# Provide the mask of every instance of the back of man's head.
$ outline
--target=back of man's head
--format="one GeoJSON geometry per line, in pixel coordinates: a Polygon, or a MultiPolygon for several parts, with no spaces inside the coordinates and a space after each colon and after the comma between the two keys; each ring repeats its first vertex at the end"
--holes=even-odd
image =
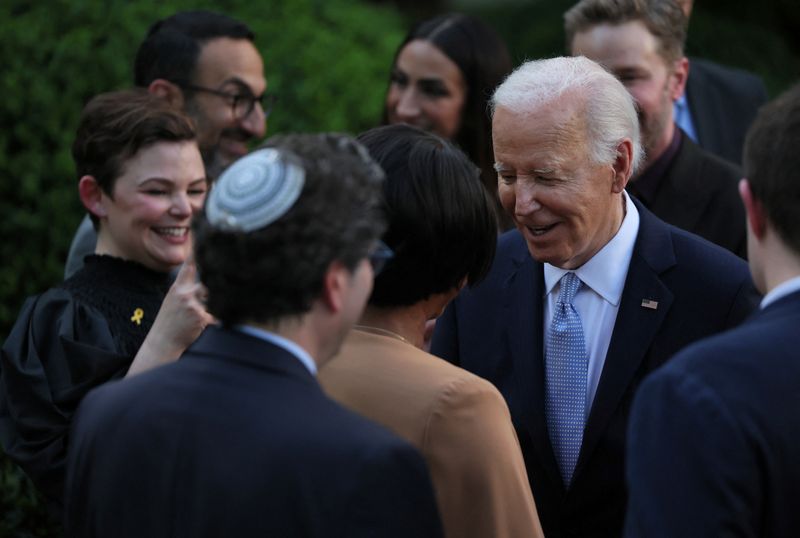
{"type": "Polygon", "coordinates": [[[370,253],[385,227],[380,201],[381,184],[384,175],[362,146],[350,137],[338,134],[274,136],[259,150],[237,161],[219,179],[207,201],[205,213],[196,220],[194,228],[196,260],[201,279],[208,290],[208,311],[226,324],[247,322],[276,324],[286,319],[303,317],[322,294],[324,276],[333,262],[339,262],[352,272],[370,253]]]}
{"type": "Polygon", "coordinates": [[[543,106],[554,106],[556,101],[566,98],[571,99],[582,124],[589,154],[595,164],[612,164],[617,156],[617,148],[621,140],[628,138],[633,142],[633,168],[637,168],[643,157],[640,139],[640,128],[635,104],[632,97],[619,80],[595,62],[584,57],[559,57],[549,59],[526,62],[516,69],[496,90],[490,101],[491,110],[501,107],[522,116],[543,106]]]}
{"type": "Polygon", "coordinates": [[[575,35],[599,24],[619,25],[632,21],[641,21],[657,41],[659,55],[669,64],[682,58],[688,26],[688,19],[677,0],[582,0],[569,9],[564,15],[567,50],[571,50],[575,35]]]}
{"type": "Polygon", "coordinates": [[[798,255],[800,255],[800,180],[797,173],[800,168],[800,85],[795,86],[762,108],[748,132],[744,149],[744,171],[754,198],[762,205],[767,218],[785,244],[798,255]]]}
{"type": "Polygon", "coordinates": [[[199,10],[181,12],[154,23],[150,28],[136,55],[134,69],[134,82],[136,86],[146,87],[156,79],[164,79],[181,86],[191,84],[198,58],[203,44],[212,39],[225,37],[235,39],[254,40],[254,34],[247,25],[230,17],[215,12],[199,10]]]}

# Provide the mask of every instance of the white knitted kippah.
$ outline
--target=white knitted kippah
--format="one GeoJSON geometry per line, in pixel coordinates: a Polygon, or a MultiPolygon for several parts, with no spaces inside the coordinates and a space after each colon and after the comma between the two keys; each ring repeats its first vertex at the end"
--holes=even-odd
{"type": "Polygon", "coordinates": [[[224,229],[249,232],[266,226],[283,216],[294,204],[300,195],[305,179],[305,171],[298,165],[285,158],[278,149],[268,148],[256,151],[241,158],[232,165],[218,178],[207,199],[205,211],[207,220],[211,225],[224,229]]]}

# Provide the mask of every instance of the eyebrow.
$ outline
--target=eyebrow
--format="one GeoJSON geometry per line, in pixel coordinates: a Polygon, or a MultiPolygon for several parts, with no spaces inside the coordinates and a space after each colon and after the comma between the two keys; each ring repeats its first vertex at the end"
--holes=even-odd
{"type": "MultiPolygon", "coordinates": [[[[144,185],[150,182],[155,182],[168,184],[173,185],[177,180],[162,177],[160,176],[152,176],[154,177],[149,177],[141,181],[138,185],[144,185]]],[[[198,178],[190,181],[189,184],[192,185],[199,182],[208,183],[208,179],[204,177],[202,178],[198,178]]]]}
{"type": "MultiPolygon", "coordinates": [[[[555,172],[554,168],[535,168],[529,171],[534,174],[541,175],[546,175],[551,174],[555,172]]],[[[500,162],[495,162],[493,166],[496,172],[501,172],[508,169],[508,168],[504,163],[500,162]]]]}

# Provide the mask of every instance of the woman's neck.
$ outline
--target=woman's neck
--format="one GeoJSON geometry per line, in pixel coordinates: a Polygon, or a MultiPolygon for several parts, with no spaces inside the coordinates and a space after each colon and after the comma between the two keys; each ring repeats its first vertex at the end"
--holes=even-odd
{"type": "Polygon", "coordinates": [[[382,308],[371,306],[366,307],[357,325],[367,328],[374,328],[389,332],[399,337],[418,348],[422,348],[426,322],[429,316],[421,302],[410,306],[391,308],[382,308]]]}

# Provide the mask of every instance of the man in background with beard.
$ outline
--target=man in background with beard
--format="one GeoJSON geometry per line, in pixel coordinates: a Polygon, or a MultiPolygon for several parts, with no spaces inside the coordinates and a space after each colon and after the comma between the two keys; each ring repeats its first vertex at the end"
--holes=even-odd
{"type": "Polygon", "coordinates": [[[564,14],[568,48],[573,56],[583,55],[599,63],[619,78],[636,101],[639,115],[645,158],[644,164],[628,185],[628,190],[648,208],[665,221],[710,240],[742,257],[746,256],[746,245],[744,208],[737,192],[737,184],[742,175],[738,167],[698,147],[674,122],[673,104],[683,93],[688,74],[689,64],[683,52],[689,20],[676,0],[582,0],[564,14]]]}

